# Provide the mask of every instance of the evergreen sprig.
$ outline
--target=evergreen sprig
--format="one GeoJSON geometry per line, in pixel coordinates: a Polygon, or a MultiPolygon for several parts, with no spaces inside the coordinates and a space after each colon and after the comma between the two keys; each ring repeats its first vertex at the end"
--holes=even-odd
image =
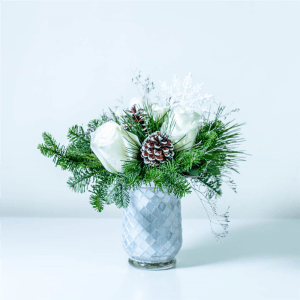
{"type": "Polygon", "coordinates": [[[128,142],[132,145],[130,150],[136,154],[136,158],[125,162],[122,167],[122,173],[112,173],[108,172],[90,148],[91,133],[107,121],[113,120],[125,128],[130,128],[130,132],[137,136],[141,144],[147,136],[156,131],[171,129],[174,125],[174,120],[171,113],[166,114],[158,120],[154,118],[151,106],[146,100],[143,106],[147,116],[146,131],[142,130],[140,123],[134,121],[125,110],[123,117],[116,117],[112,111],[108,114],[104,113],[100,117],[89,122],[86,132],[82,126],[75,125],[70,128],[67,135],[69,142],[67,146],[62,146],[48,133],[43,133],[44,144],[37,145],[42,154],[52,159],[56,166],[60,166],[64,170],[69,170],[72,174],[67,183],[73,191],[82,193],[88,190],[91,194],[90,203],[99,212],[103,210],[104,206],[113,203],[119,208],[128,206],[129,200],[129,189],[135,190],[143,184],[154,183],[155,189],[174,194],[178,197],[182,197],[191,192],[193,186],[190,180],[195,184],[206,188],[205,197],[209,199],[218,198],[222,193],[221,188],[225,178],[235,190],[235,184],[228,178],[228,173],[232,171],[237,172],[238,162],[244,159],[244,152],[236,149],[243,140],[240,136],[240,129],[243,124],[237,124],[232,121],[224,123],[221,119],[225,107],[219,106],[214,118],[210,119],[211,115],[207,115],[197,134],[195,145],[184,150],[179,149],[175,153],[174,158],[156,167],[145,165],[140,155],[140,146],[128,138],[128,142]]]}

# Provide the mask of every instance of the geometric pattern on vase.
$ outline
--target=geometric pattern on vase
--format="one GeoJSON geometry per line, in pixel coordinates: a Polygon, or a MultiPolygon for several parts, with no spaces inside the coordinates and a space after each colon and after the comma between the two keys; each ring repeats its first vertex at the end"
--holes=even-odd
{"type": "Polygon", "coordinates": [[[181,201],[173,193],[168,196],[167,192],[154,191],[154,185],[147,186],[143,185],[140,189],[134,191],[130,191],[130,202],[127,208],[123,208],[123,245],[130,258],[137,261],[151,263],[158,263],[170,261],[177,255],[182,245],[182,236],[181,201]]]}

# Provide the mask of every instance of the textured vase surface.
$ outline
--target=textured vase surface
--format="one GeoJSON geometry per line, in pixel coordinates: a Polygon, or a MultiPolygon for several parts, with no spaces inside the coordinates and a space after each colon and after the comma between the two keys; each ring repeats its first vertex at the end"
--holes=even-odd
{"type": "Polygon", "coordinates": [[[128,207],[123,210],[123,245],[127,253],[132,260],[148,263],[163,263],[173,260],[181,248],[182,242],[181,209],[181,201],[173,194],[168,195],[167,192],[154,191],[153,185],[151,186],[143,186],[139,189],[134,191],[130,191],[130,202],[128,207]]]}

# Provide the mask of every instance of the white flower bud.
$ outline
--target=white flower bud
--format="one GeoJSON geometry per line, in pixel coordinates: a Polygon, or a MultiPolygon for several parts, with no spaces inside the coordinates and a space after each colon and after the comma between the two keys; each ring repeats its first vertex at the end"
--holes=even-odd
{"type": "Polygon", "coordinates": [[[201,117],[198,113],[194,112],[192,108],[187,107],[177,106],[172,112],[174,117],[175,125],[170,135],[170,139],[173,141],[175,149],[185,150],[190,148],[194,146],[196,137],[201,123],[201,117]]]}

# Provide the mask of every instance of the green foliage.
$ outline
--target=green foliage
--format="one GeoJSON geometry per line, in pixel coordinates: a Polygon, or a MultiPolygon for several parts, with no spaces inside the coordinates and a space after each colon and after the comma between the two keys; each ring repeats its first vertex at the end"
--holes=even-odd
{"type": "Polygon", "coordinates": [[[177,164],[174,160],[171,160],[157,167],[147,166],[144,169],[143,180],[145,184],[152,182],[154,182],[156,188],[161,191],[165,189],[170,193],[174,193],[178,197],[182,198],[187,194],[191,193],[191,188],[188,181],[186,177],[181,174],[177,164]]]}
{"type": "Polygon", "coordinates": [[[90,166],[99,165],[99,162],[95,160],[88,160],[83,153],[78,154],[68,148],[64,146],[60,146],[52,136],[48,133],[43,133],[44,144],[37,145],[39,149],[43,155],[53,159],[53,161],[57,166],[59,165],[64,170],[69,170],[72,172],[80,168],[84,168],[90,166]]]}
{"type": "MultiPolygon", "coordinates": [[[[130,128],[130,132],[136,135],[141,143],[151,134],[157,131],[160,131],[164,122],[167,121],[166,123],[172,123],[172,120],[169,120],[170,118],[167,113],[160,118],[159,119],[155,119],[153,113],[152,108],[147,99],[144,99],[143,104],[143,109],[144,109],[147,116],[146,119],[146,128],[145,132],[139,122],[135,122],[131,116],[127,111],[124,111],[124,116],[119,119],[116,119],[117,122],[123,124],[124,126],[125,127],[130,128]]],[[[169,127],[171,126],[170,124],[169,127]]]]}
{"type": "Polygon", "coordinates": [[[233,124],[233,120],[224,124],[220,119],[225,107],[220,106],[217,111],[215,118],[212,120],[206,119],[203,126],[200,128],[196,138],[196,145],[187,151],[179,153],[177,159],[181,166],[182,171],[189,176],[195,181],[200,183],[207,188],[207,192],[206,196],[209,198],[221,196],[222,193],[221,188],[224,176],[226,179],[230,171],[238,172],[237,167],[239,161],[243,161],[245,153],[242,151],[236,151],[237,146],[244,140],[240,138],[240,129],[243,124],[233,124]]]}
{"type": "MultiPolygon", "coordinates": [[[[158,166],[145,165],[140,155],[140,147],[132,142],[132,149],[138,153],[135,159],[127,161],[123,166],[122,173],[111,173],[106,170],[90,148],[91,133],[107,121],[113,120],[124,127],[130,128],[130,132],[136,135],[142,145],[146,137],[156,131],[164,131],[169,132],[175,124],[171,113],[166,114],[158,120],[154,118],[151,106],[145,101],[144,108],[147,115],[146,132],[142,130],[140,123],[135,122],[126,111],[127,117],[117,118],[111,111],[110,115],[103,113],[100,117],[89,122],[86,132],[82,126],[75,125],[70,128],[67,135],[69,142],[68,146],[62,146],[48,133],[43,133],[44,143],[37,146],[43,155],[52,159],[56,166],[60,166],[64,170],[69,170],[72,174],[67,183],[73,191],[82,193],[88,190],[91,194],[90,203],[97,211],[101,212],[105,206],[113,203],[119,208],[128,206],[129,200],[129,189],[135,190],[143,184],[154,183],[157,190],[173,193],[180,198],[191,192],[191,181],[205,187],[207,200],[222,195],[221,186],[230,171],[237,172],[237,163],[243,159],[244,152],[235,150],[242,140],[240,136],[240,129],[243,124],[236,124],[232,121],[225,123],[220,120],[225,107],[219,107],[214,117],[206,116],[203,126],[199,128],[195,145],[187,150],[176,150],[174,158],[158,166]]],[[[147,81],[144,88],[148,91],[150,86],[147,81]]]]}
{"type": "Polygon", "coordinates": [[[69,178],[67,183],[71,189],[75,192],[77,192],[84,193],[88,188],[92,181],[93,182],[94,182],[96,177],[101,175],[99,174],[104,173],[105,173],[105,169],[100,170],[96,168],[94,170],[90,168],[82,169],[84,168],[80,168],[73,172],[73,176],[69,178]]]}
{"type": "Polygon", "coordinates": [[[97,128],[103,124],[102,120],[98,119],[93,119],[95,120],[92,120],[88,123],[87,128],[88,126],[88,131],[90,132],[94,132],[97,128]]]}
{"type": "Polygon", "coordinates": [[[97,181],[91,185],[91,189],[90,202],[95,209],[100,212],[103,210],[105,204],[111,204],[113,203],[119,208],[128,206],[130,198],[129,197],[129,187],[123,184],[117,176],[109,175],[101,180],[97,181]]]}
{"type": "Polygon", "coordinates": [[[90,148],[90,139],[88,135],[85,132],[82,126],[79,126],[75,125],[70,128],[67,136],[70,142],[69,149],[75,152],[82,153],[92,153],[91,149],[90,148]]]}

